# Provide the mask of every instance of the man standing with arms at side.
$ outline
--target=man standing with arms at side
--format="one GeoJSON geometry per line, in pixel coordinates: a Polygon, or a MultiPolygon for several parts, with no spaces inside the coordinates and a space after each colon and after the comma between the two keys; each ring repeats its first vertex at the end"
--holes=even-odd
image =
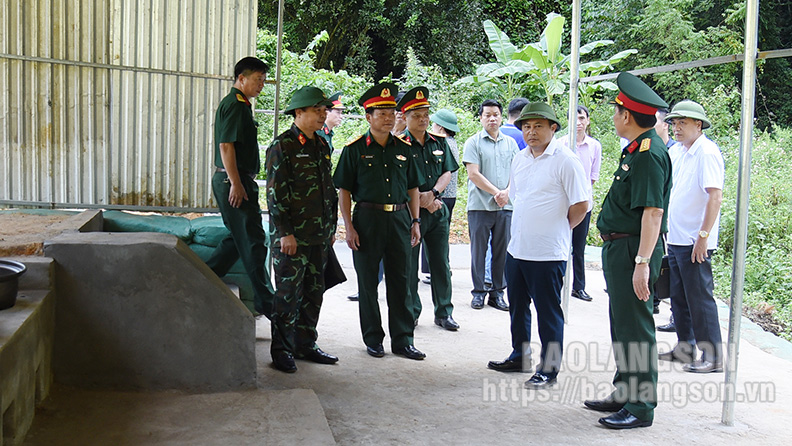
{"type": "Polygon", "coordinates": [[[274,269],[277,289],[271,319],[272,342],[271,351],[274,368],[289,373],[296,372],[295,357],[323,364],[333,364],[339,359],[322,351],[316,344],[318,335],[316,330],[324,292],[324,272],[335,231],[337,216],[337,196],[331,177],[332,164],[328,144],[317,135],[325,121],[328,106],[333,105],[319,88],[303,87],[295,92],[284,114],[294,116],[294,122],[290,129],[278,136],[269,147],[266,154],[267,176],[267,198],[273,244],[274,269]]]}
{"type": "Polygon", "coordinates": [[[500,127],[502,120],[502,105],[495,100],[489,99],[483,102],[479,109],[478,114],[483,129],[471,137],[466,141],[462,160],[468,171],[468,184],[469,194],[467,206],[471,253],[471,272],[473,285],[471,306],[475,309],[483,309],[485,296],[489,294],[488,305],[507,312],[508,306],[503,299],[505,286],[504,270],[506,251],[510,238],[510,229],[513,207],[509,200],[509,171],[512,160],[519,150],[515,141],[501,132],[500,127]],[[485,287],[485,259],[489,241],[492,253],[492,288],[485,287]]]}
{"type": "Polygon", "coordinates": [[[396,102],[393,94],[398,88],[392,83],[382,83],[371,88],[360,98],[359,103],[364,109],[371,129],[343,148],[334,177],[335,186],[339,188],[339,204],[346,231],[346,241],[353,254],[353,260],[358,279],[360,321],[363,338],[368,354],[378,358],[384,356],[382,322],[377,298],[378,272],[380,261],[384,260],[384,274],[386,280],[389,328],[393,353],[415,360],[425,359],[425,355],[413,346],[414,320],[409,299],[407,280],[411,247],[417,246],[420,240],[419,196],[418,187],[424,180],[411,155],[410,144],[390,134],[394,124],[396,102]],[[353,215],[351,207],[352,199],[356,202],[353,215]]]}
{"type": "Polygon", "coordinates": [[[671,122],[677,143],[670,149],[673,171],[673,187],[671,192],[669,208],[668,254],[670,277],[670,295],[678,342],[673,350],[659,355],[660,360],[689,362],[682,367],[684,371],[696,373],[723,372],[723,348],[716,301],[713,296],[714,284],[710,257],[717,246],[720,210],[724,180],[724,163],[719,147],[702,132],[711,126],[702,105],[687,99],[675,105],[666,118],[671,122]],[[695,361],[696,346],[702,353],[701,360],[695,361]],[[693,362],[683,359],[692,357],[693,362]]]}
{"type": "MultiPolygon", "coordinates": [[[[460,327],[452,316],[453,308],[452,301],[451,275],[449,263],[449,210],[440,197],[450,182],[452,173],[459,167],[452,155],[444,137],[426,131],[430,122],[429,112],[428,89],[424,87],[417,87],[408,91],[397,105],[405,117],[407,127],[403,137],[411,144],[413,158],[422,171],[424,183],[419,186],[421,240],[432,272],[431,290],[434,307],[434,323],[447,330],[454,331],[460,327]]],[[[422,309],[418,289],[418,271],[420,255],[420,246],[415,246],[412,250],[408,276],[408,287],[412,303],[412,308],[416,325],[422,309]]]]}
{"type": "MultiPolygon", "coordinates": [[[[665,143],[667,148],[670,149],[676,142],[669,134],[669,123],[665,121],[668,111],[667,109],[658,109],[656,114],[657,122],[655,126],[655,129],[657,133],[665,143]]],[[[668,324],[662,325],[656,327],[657,331],[668,332],[675,332],[676,330],[673,314],[669,318],[668,324]]],[[[660,310],[659,306],[661,300],[656,294],[654,297],[654,314],[659,314],[660,310]]]]}
{"type": "Polygon", "coordinates": [[[617,78],[619,93],[615,99],[614,126],[618,135],[630,141],[623,151],[609,191],[604,201],[597,225],[604,241],[602,253],[603,267],[609,298],[611,334],[617,370],[613,380],[615,391],[604,400],[586,400],[585,406],[593,410],[616,413],[599,419],[599,423],[611,429],[626,429],[651,426],[657,401],[657,356],[651,290],[659,274],[663,250],[660,234],[667,232],[667,213],[671,183],[671,162],[665,145],[653,128],[656,120],[655,113],[659,107],[669,107],[655,92],[634,75],[623,72],[617,78]]]}
{"type": "Polygon", "coordinates": [[[343,113],[346,108],[343,104],[340,99],[342,92],[337,92],[328,99],[332,102],[332,106],[328,109],[326,118],[323,126],[321,130],[317,131],[317,134],[323,138],[328,143],[330,150],[331,155],[334,148],[332,141],[334,135],[333,130],[336,127],[343,121],[344,117],[343,113]]]}
{"type": "Polygon", "coordinates": [[[220,277],[224,276],[237,260],[241,259],[253,287],[255,312],[270,319],[273,293],[266,261],[267,253],[266,238],[263,228],[258,196],[258,186],[255,179],[261,169],[257,136],[257,124],[254,119],[250,100],[258,96],[264,86],[268,66],[262,61],[254,57],[245,57],[237,63],[234,70],[235,82],[230,92],[219,104],[215,118],[215,172],[212,178],[212,189],[225,225],[231,233],[222,240],[206,263],[220,277]]]}
{"type": "Polygon", "coordinates": [[[538,329],[541,340],[540,364],[535,373],[525,384],[526,388],[539,389],[555,385],[560,368],[563,344],[564,316],[561,304],[561,291],[571,245],[572,229],[582,221],[588,209],[590,196],[587,178],[578,157],[554,137],[561,124],[551,106],[541,102],[526,105],[516,123],[522,130],[528,148],[515,156],[511,166],[509,194],[515,208],[511,228],[511,235],[506,262],[506,276],[509,293],[511,322],[512,352],[505,361],[490,361],[488,368],[500,371],[528,371],[530,367],[531,314],[530,303],[534,304],[537,314],[538,329]]]}

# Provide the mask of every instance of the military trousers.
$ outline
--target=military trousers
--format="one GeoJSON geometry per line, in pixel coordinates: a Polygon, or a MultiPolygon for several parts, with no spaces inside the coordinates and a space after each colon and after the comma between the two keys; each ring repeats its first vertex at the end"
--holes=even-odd
{"type": "MultiPolygon", "coordinates": [[[[638,235],[604,242],[602,253],[603,268],[609,297],[609,310],[612,342],[617,370],[612,383],[616,388],[612,396],[618,401],[625,402],[624,408],[637,418],[646,421],[652,421],[654,408],[657,404],[657,356],[652,296],[646,302],[639,300],[633,289],[632,279],[635,266],[634,259],[637,254],[640,240],[638,235]]],[[[662,239],[659,237],[651,256],[649,289],[653,290],[654,282],[658,279],[663,253],[662,239]]]]}
{"type": "Polygon", "coordinates": [[[316,328],[323,299],[324,287],[324,270],[328,260],[329,244],[321,245],[298,246],[295,255],[288,255],[281,252],[279,244],[273,244],[273,251],[276,292],[272,307],[271,328],[272,335],[271,350],[273,356],[278,352],[294,353],[316,348],[317,332],[316,328]]]}
{"type": "Polygon", "coordinates": [[[263,228],[260,208],[258,200],[258,186],[255,180],[246,175],[239,176],[248,197],[239,208],[232,207],[228,201],[231,184],[225,172],[216,172],[212,178],[212,189],[224,223],[230,234],[222,240],[206,263],[220,277],[225,276],[237,260],[241,259],[246,272],[252,282],[255,311],[269,318],[271,313],[274,294],[267,263],[267,239],[263,228]]]}
{"type": "Polygon", "coordinates": [[[409,258],[411,252],[410,239],[411,218],[407,208],[392,212],[356,206],[353,213],[353,224],[359,236],[360,245],[358,250],[353,252],[353,261],[357,276],[359,295],[359,312],[361,329],[364,342],[368,347],[375,347],[382,343],[385,335],[382,324],[377,292],[379,263],[383,260],[386,289],[386,299],[388,307],[388,324],[392,349],[405,347],[413,344],[414,320],[410,306],[407,281],[409,258]]]}
{"type": "Polygon", "coordinates": [[[429,268],[432,272],[430,284],[435,317],[442,318],[450,316],[453,310],[452,299],[451,276],[448,254],[449,250],[449,211],[444,203],[441,208],[433,213],[424,208],[420,209],[421,244],[416,247],[412,248],[409,275],[409,288],[412,305],[413,319],[417,320],[422,310],[422,306],[418,290],[419,279],[418,273],[421,245],[422,245],[429,262],[429,268]]]}

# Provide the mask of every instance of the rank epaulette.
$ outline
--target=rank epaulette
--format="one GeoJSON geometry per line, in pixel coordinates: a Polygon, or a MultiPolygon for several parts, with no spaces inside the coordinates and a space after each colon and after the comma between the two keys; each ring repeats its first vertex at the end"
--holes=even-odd
{"type": "Polygon", "coordinates": [[[362,138],[363,138],[364,135],[360,135],[356,137],[355,137],[348,141],[345,145],[348,146],[356,142],[362,138]]]}
{"type": "Polygon", "coordinates": [[[241,94],[237,93],[236,96],[237,100],[240,102],[247,102],[246,98],[241,94]]]}
{"type": "Polygon", "coordinates": [[[650,138],[646,138],[644,139],[643,139],[640,145],[639,152],[644,152],[649,150],[651,146],[651,140],[650,138]]]}
{"type": "Polygon", "coordinates": [[[394,136],[406,144],[411,146],[411,142],[410,141],[405,139],[404,134],[394,136]]]}
{"type": "Polygon", "coordinates": [[[444,136],[437,133],[430,131],[428,131],[426,132],[433,136],[439,138],[445,138],[444,136]]]}

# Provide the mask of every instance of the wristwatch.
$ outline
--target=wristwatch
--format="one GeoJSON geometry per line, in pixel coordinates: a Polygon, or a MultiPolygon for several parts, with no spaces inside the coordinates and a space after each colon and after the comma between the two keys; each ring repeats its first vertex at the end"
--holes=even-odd
{"type": "Polygon", "coordinates": [[[421,223],[421,219],[419,218],[413,218],[412,220],[412,224],[416,223],[420,224],[421,223]]]}
{"type": "Polygon", "coordinates": [[[704,230],[700,230],[698,234],[700,238],[706,238],[710,235],[709,234],[708,232],[704,230]]]}
{"type": "Polygon", "coordinates": [[[634,259],[636,264],[649,264],[651,259],[651,257],[643,257],[639,255],[636,255],[635,259],[634,259]]]}
{"type": "Polygon", "coordinates": [[[437,189],[433,188],[432,187],[431,192],[434,194],[435,198],[439,198],[440,194],[441,194],[437,189]]]}

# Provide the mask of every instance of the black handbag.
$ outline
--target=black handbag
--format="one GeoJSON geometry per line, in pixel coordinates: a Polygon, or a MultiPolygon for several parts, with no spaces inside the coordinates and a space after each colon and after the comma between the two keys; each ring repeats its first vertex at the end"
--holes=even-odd
{"type": "Polygon", "coordinates": [[[655,297],[662,299],[670,297],[670,271],[669,266],[668,255],[664,255],[662,259],[659,276],[654,286],[655,297]]]}
{"type": "Polygon", "coordinates": [[[329,249],[328,260],[324,272],[324,279],[325,291],[337,285],[346,281],[347,279],[334,251],[332,244],[329,249]]]}

